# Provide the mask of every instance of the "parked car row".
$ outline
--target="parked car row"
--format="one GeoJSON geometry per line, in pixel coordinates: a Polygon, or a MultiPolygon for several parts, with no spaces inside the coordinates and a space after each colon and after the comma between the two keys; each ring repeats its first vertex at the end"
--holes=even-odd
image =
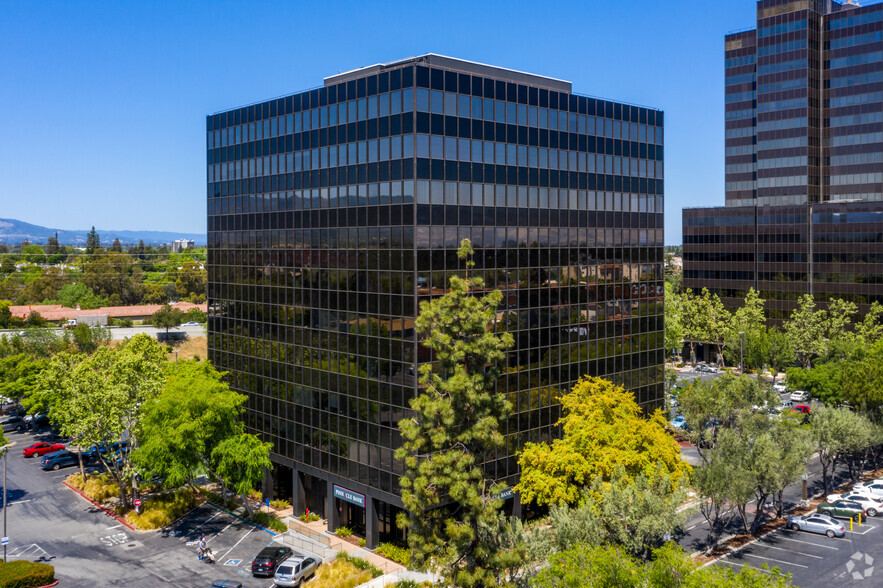
{"type": "Polygon", "coordinates": [[[301,586],[303,582],[313,577],[317,569],[322,563],[322,559],[314,556],[301,555],[295,554],[288,546],[271,545],[261,550],[255,557],[251,563],[252,575],[256,576],[274,577],[275,585],[281,587],[292,587],[301,586]]]}

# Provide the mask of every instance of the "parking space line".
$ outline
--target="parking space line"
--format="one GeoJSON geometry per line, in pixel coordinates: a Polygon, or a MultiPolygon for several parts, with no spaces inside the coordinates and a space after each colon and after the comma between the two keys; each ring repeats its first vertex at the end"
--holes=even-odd
{"type": "MultiPolygon", "coordinates": [[[[743,567],[754,567],[747,564],[743,564],[729,561],[725,559],[720,559],[719,562],[724,563],[731,565],[743,567]]],[[[767,569],[759,568],[752,568],[760,571],[768,573],[772,573],[772,571],[767,569]]]]}
{"type": "Polygon", "coordinates": [[[787,549],[780,547],[778,547],[764,543],[760,545],[762,545],[766,548],[783,551],[794,554],[813,558],[818,559],[823,559],[823,557],[804,553],[787,549]]]}
{"type": "Polygon", "coordinates": [[[241,543],[250,533],[254,531],[258,527],[252,527],[249,531],[242,536],[239,541],[235,544],[222,556],[216,559],[222,560],[225,559],[227,555],[241,543]]]}
{"type": "Polygon", "coordinates": [[[765,557],[759,556],[753,554],[742,552],[742,555],[746,557],[752,557],[765,560],[792,566],[799,567],[806,569],[809,566],[794,563],[765,557]]]}
{"type": "Polygon", "coordinates": [[[838,550],[839,548],[831,546],[818,544],[806,541],[791,538],[783,536],[778,536],[778,539],[800,543],[831,550],[838,550]]]}

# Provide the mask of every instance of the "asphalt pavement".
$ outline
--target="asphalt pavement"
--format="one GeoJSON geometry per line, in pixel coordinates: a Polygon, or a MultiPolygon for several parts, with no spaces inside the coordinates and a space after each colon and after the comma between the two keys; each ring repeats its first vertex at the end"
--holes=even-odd
{"type": "Polygon", "coordinates": [[[21,451],[33,442],[50,440],[50,433],[12,433],[6,435],[14,443],[7,458],[8,496],[6,528],[4,534],[10,541],[6,551],[8,561],[19,559],[44,562],[55,566],[56,577],[64,587],[142,586],[208,586],[218,578],[236,579],[248,588],[266,588],[273,585],[272,578],[251,578],[250,561],[260,549],[278,540],[269,533],[211,505],[203,505],[166,529],[149,532],[132,531],[63,485],[62,481],[78,469],[74,467],[53,471],[42,471],[38,458],[24,458],[21,451]],[[216,555],[217,563],[210,564],[197,560],[196,543],[201,532],[206,534],[210,546],[216,555]]]}

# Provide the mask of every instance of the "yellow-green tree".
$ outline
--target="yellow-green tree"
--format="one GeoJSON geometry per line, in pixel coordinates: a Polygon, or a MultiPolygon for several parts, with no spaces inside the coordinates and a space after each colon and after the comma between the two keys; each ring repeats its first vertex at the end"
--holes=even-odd
{"type": "Polygon", "coordinates": [[[523,502],[535,501],[542,505],[573,505],[580,500],[581,491],[589,486],[596,477],[609,481],[618,467],[628,476],[634,477],[642,473],[650,477],[661,471],[671,477],[673,486],[679,486],[691,467],[681,460],[679,446],[665,430],[665,420],[660,410],[646,418],[630,392],[601,378],[585,376],[561,400],[564,415],[558,423],[564,435],[550,443],[526,444],[519,457],[521,476],[517,489],[523,502]]]}

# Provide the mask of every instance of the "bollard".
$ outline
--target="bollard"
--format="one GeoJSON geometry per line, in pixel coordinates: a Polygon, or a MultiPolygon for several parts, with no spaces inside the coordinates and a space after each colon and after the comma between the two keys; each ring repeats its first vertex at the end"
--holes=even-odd
{"type": "Polygon", "coordinates": [[[850,518],[850,531],[854,530],[853,529],[853,518],[850,518]]]}
{"type": "Polygon", "coordinates": [[[860,528],[862,525],[862,513],[859,513],[858,516],[858,524],[860,528]]]}

